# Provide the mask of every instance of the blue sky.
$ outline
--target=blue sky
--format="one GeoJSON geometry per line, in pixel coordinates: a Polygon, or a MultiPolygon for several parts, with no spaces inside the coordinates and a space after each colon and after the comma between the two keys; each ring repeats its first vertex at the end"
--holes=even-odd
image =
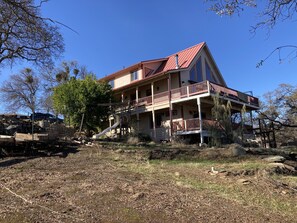
{"type": "MultiPolygon", "coordinates": [[[[81,65],[86,65],[88,69],[94,72],[99,78],[143,60],[165,57],[183,49],[204,41],[207,43],[217,64],[229,87],[242,91],[253,91],[254,95],[259,96],[266,92],[274,89],[281,83],[297,84],[296,72],[297,60],[287,60],[280,64],[277,53],[273,56],[259,68],[256,68],[256,64],[270,53],[275,47],[288,44],[296,44],[297,32],[295,28],[296,21],[290,21],[278,24],[267,36],[267,30],[259,30],[254,37],[249,31],[251,26],[256,24],[258,10],[246,10],[240,16],[220,17],[208,10],[209,5],[205,4],[203,0],[185,0],[181,1],[163,0],[152,0],[148,1],[134,0],[110,0],[106,1],[100,0],[52,0],[42,6],[42,14],[65,24],[78,32],[77,34],[66,28],[60,27],[65,40],[66,50],[59,63],[63,60],[76,60],[81,65]]],[[[10,74],[17,72],[24,64],[11,68],[3,69],[0,77],[1,81],[5,80],[10,74]]]]}

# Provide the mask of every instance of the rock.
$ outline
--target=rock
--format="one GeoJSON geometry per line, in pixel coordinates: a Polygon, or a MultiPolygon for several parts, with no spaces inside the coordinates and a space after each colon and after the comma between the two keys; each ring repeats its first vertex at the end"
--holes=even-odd
{"type": "Polygon", "coordinates": [[[297,172],[294,167],[287,165],[283,163],[269,163],[269,167],[270,166],[274,168],[276,173],[281,174],[296,174],[297,172]]]}
{"type": "Polygon", "coordinates": [[[285,164],[276,162],[271,163],[267,164],[271,167],[275,167],[284,168],[285,166],[285,164]]]}
{"type": "Polygon", "coordinates": [[[245,185],[247,185],[251,183],[252,182],[246,179],[240,179],[236,181],[239,183],[245,185]]]}
{"type": "Polygon", "coordinates": [[[286,159],[282,156],[270,156],[263,159],[263,160],[270,163],[283,163],[286,159]]]}
{"type": "Polygon", "coordinates": [[[175,172],[174,174],[176,177],[180,177],[180,173],[179,172],[175,172]]]}
{"type": "Polygon", "coordinates": [[[135,200],[138,200],[144,198],[145,194],[142,192],[138,192],[140,193],[137,193],[133,195],[132,194],[132,198],[135,200]]]}
{"type": "Polygon", "coordinates": [[[285,160],[284,164],[285,164],[292,167],[296,170],[297,170],[297,162],[295,161],[289,160],[285,160]]]}
{"type": "Polygon", "coordinates": [[[119,161],[121,159],[119,158],[121,157],[117,156],[112,159],[115,161],[119,161]]]}
{"type": "Polygon", "coordinates": [[[231,152],[232,156],[236,157],[241,156],[247,155],[246,154],[246,152],[244,148],[238,144],[231,144],[228,148],[231,152]]]}
{"type": "Polygon", "coordinates": [[[121,153],[125,151],[121,149],[118,149],[114,152],[119,153],[121,153]]]}

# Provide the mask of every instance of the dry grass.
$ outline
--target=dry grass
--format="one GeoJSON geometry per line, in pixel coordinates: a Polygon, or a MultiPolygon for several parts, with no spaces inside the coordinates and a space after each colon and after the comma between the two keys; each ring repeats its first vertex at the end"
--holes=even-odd
{"type": "Polygon", "coordinates": [[[200,191],[204,191],[208,194],[212,194],[238,203],[242,205],[251,207],[255,206],[286,216],[296,216],[297,210],[296,197],[297,199],[296,192],[291,196],[288,194],[283,194],[282,191],[274,191],[274,185],[271,184],[269,179],[277,178],[281,182],[287,182],[293,185],[297,186],[297,177],[293,176],[283,176],[267,175],[264,170],[267,168],[267,164],[258,159],[251,158],[246,160],[235,159],[219,160],[200,160],[192,161],[174,160],[164,161],[156,160],[150,161],[145,165],[140,165],[134,164],[130,165],[130,170],[144,175],[147,177],[158,177],[162,179],[170,180],[180,186],[188,188],[193,188],[200,191]],[[215,170],[225,171],[233,173],[242,172],[250,170],[258,171],[252,176],[224,177],[219,175],[215,176],[211,176],[207,173],[211,170],[211,166],[215,168],[215,170]],[[248,185],[244,185],[237,182],[238,178],[245,178],[252,182],[248,185]],[[172,170],[172,167],[175,167],[176,172],[168,171],[166,170],[172,170]]]}

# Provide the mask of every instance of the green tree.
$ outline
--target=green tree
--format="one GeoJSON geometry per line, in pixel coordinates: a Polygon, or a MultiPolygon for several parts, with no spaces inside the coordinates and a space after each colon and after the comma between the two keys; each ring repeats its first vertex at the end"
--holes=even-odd
{"type": "Polygon", "coordinates": [[[59,66],[53,69],[52,68],[48,69],[46,66],[42,71],[42,75],[41,75],[43,83],[42,82],[43,87],[44,101],[43,99],[42,107],[49,112],[50,111],[54,113],[53,103],[52,99],[53,93],[53,89],[57,86],[69,81],[72,78],[78,79],[76,78],[84,79],[88,74],[92,74],[93,76],[92,72],[87,71],[87,68],[84,66],[80,66],[77,61],[63,61],[59,66]]]}
{"type": "Polygon", "coordinates": [[[56,25],[57,22],[51,19],[42,17],[40,11],[41,5],[47,1],[42,1],[38,4],[34,4],[34,0],[0,0],[0,65],[8,64],[12,64],[18,60],[24,60],[41,65],[48,66],[52,64],[54,58],[59,58],[64,49],[63,38],[56,25]]]}
{"type": "Polygon", "coordinates": [[[211,135],[211,145],[216,146],[220,146],[222,142],[222,138],[223,139],[228,143],[232,143],[234,140],[232,125],[231,116],[231,110],[232,106],[229,100],[227,103],[223,103],[220,99],[219,96],[215,95],[217,96],[213,96],[213,101],[214,105],[211,111],[212,113],[212,118],[214,122],[207,124],[206,127],[209,131],[211,135]]]}
{"type": "Polygon", "coordinates": [[[109,103],[112,97],[112,90],[109,84],[105,82],[98,82],[93,75],[88,75],[83,79],[77,79],[73,77],[68,81],[54,88],[53,99],[54,108],[66,118],[67,118],[69,122],[77,128],[80,124],[83,116],[84,118],[83,125],[84,129],[86,129],[88,133],[92,130],[96,130],[96,128],[102,124],[103,120],[107,118],[109,106],[102,106],[103,103],[109,103]]]}

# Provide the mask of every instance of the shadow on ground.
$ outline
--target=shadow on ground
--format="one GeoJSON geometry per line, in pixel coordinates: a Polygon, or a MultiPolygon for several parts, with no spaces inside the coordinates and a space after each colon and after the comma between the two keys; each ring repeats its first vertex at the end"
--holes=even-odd
{"type": "Polygon", "coordinates": [[[79,145],[71,142],[62,142],[52,145],[48,145],[42,144],[38,145],[34,145],[34,147],[29,147],[31,148],[26,147],[16,146],[4,148],[0,148],[0,160],[0,168],[3,167],[7,167],[11,166],[34,159],[42,157],[49,157],[53,156],[58,157],[65,158],[70,154],[74,154],[78,152],[78,149],[79,145]]]}

